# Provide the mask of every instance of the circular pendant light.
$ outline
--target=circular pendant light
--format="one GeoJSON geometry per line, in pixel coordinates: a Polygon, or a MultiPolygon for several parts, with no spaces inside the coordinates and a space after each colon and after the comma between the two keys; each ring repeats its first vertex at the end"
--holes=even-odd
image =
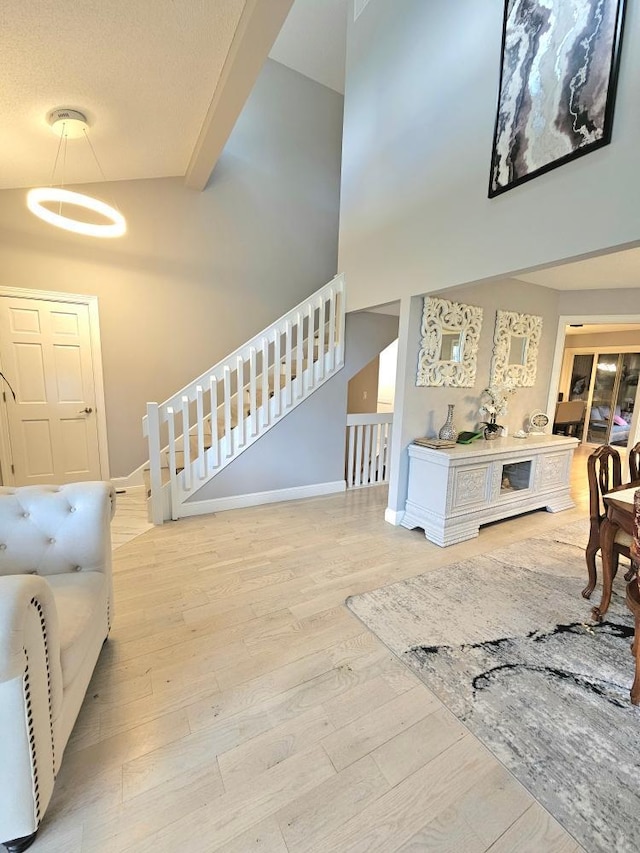
{"type": "Polygon", "coordinates": [[[82,112],[69,108],[56,108],[48,114],[47,119],[52,129],[60,138],[51,178],[53,183],[62,145],[63,147],[63,174],[62,187],[41,187],[30,190],[27,195],[27,206],[32,213],[47,223],[81,235],[108,238],[118,237],[126,233],[126,222],[122,214],[114,207],[105,202],[88,195],[69,190],[64,188],[64,163],[66,159],[66,148],[68,139],[85,138],[104,182],[105,177],[87,133],[88,121],[82,112]],[[106,219],[106,223],[94,223],[63,214],[63,205],[70,205],[96,213],[106,219]],[[59,207],[57,212],[46,207],[46,203],[57,203],[59,207]]]}
{"type": "Polygon", "coordinates": [[[101,237],[117,237],[123,235],[126,231],[126,222],[121,213],[106,203],[87,195],[55,187],[47,188],[43,187],[30,190],[27,195],[27,206],[32,213],[49,224],[83,235],[101,237]],[[97,224],[75,219],[55,212],[42,205],[47,202],[56,202],[62,204],[72,205],[95,212],[105,217],[110,222],[103,224],[97,224]]]}

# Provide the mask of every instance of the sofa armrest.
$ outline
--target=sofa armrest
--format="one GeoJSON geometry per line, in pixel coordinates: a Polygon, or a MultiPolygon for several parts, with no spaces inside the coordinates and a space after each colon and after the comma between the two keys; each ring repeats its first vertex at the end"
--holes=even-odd
{"type": "Polygon", "coordinates": [[[47,575],[83,570],[110,573],[111,562],[110,522],[115,510],[115,492],[110,482],[88,482],[54,486],[0,487],[0,575],[30,574],[47,575]]]}
{"type": "Polygon", "coordinates": [[[9,681],[23,675],[32,649],[43,647],[47,660],[49,687],[51,695],[51,712],[54,720],[62,703],[62,678],[60,660],[60,646],[57,613],[51,589],[46,580],[36,576],[14,575],[0,578],[0,683],[9,681]]]}

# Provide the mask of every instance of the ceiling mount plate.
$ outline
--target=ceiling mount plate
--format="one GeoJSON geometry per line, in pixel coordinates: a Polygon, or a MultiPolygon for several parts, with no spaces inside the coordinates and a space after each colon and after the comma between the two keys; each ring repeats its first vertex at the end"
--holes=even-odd
{"type": "Polygon", "coordinates": [[[65,136],[70,139],[82,137],[86,128],[88,127],[88,122],[86,116],[80,111],[68,108],[56,108],[48,114],[47,119],[53,131],[59,136],[65,136]]]}

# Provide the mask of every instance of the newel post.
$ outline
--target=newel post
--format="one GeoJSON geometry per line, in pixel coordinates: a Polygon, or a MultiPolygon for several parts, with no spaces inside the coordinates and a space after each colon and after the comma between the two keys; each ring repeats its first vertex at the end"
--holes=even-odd
{"type": "Polygon", "coordinates": [[[147,406],[147,425],[149,452],[150,476],[150,521],[158,526],[164,522],[163,511],[162,481],[161,470],[161,452],[159,406],[156,402],[149,402],[147,406]]]}

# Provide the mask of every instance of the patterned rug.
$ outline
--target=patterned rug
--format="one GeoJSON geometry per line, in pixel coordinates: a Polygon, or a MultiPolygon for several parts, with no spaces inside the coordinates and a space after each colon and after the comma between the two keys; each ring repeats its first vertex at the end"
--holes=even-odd
{"type": "Polygon", "coordinates": [[[630,651],[633,621],[625,605],[622,571],[617,579],[611,607],[602,625],[590,623],[590,604],[579,595],[586,578],[584,551],[588,530],[587,522],[579,522],[486,555],[447,566],[346,600],[348,606],[403,662],[407,664],[588,851],[636,851],[640,850],[640,708],[630,706],[629,691],[633,676],[633,661],[630,651]]]}

